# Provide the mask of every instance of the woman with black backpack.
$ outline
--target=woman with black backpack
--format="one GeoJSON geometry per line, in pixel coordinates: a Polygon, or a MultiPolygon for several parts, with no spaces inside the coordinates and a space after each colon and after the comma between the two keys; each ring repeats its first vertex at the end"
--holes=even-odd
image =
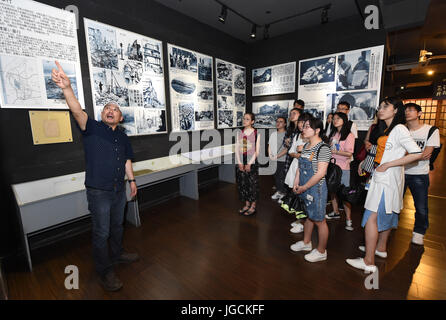
{"type": "Polygon", "coordinates": [[[331,152],[330,147],[322,140],[326,138],[323,133],[323,122],[317,118],[312,118],[304,123],[303,138],[310,140],[304,146],[299,161],[299,168],[296,174],[295,183],[293,190],[300,195],[304,202],[307,216],[304,226],[304,240],[291,245],[291,250],[296,251],[312,251],[304,256],[306,261],[313,262],[323,261],[327,259],[327,253],[326,248],[329,232],[325,217],[327,198],[328,192],[325,177],[331,157],[331,152]],[[317,225],[319,239],[317,248],[313,249],[311,239],[314,226],[317,225]]]}
{"type": "MultiPolygon", "coordinates": [[[[350,127],[346,113],[336,112],[333,117],[333,129],[330,134],[329,139],[331,147],[332,157],[336,161],[336,165],[340,167],[342,171],[341,183],[346,187],[350,187],[350,161],[354,151],[355,139],[354,135],[350,132],[350,127]]],[[[325,216],[328,219],[339,219],[340,217],[336,193],[331,193],[333,211],[325,216]]],[[[343,205],[346,215],[346,230],[353,231],[351,215],[351,204],[344,200],[343,205]]]]}

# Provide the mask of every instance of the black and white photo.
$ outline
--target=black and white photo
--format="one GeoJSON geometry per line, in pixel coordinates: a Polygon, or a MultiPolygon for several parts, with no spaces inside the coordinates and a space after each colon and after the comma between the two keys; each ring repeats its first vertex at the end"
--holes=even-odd
{"type": "Polygon", "coordinates": [[[199,80],[212,82],[212,58],[203,57],[199,57],[198,70],[198,76],[199,80]]]}
{"type": "MultiPolygon", "coordinates": [[[[65,100],[62,90],[52,81],[51,77],[52,69],[57,67],[56,66],[53,59],[53,61],[45,60],[42,61],[43,67],[43,72],[45,81],[46,95],[47,99],[52,100],[65,100]]],[[[60,62],[61,65],[64,71],[70,80],[72,88],[74,92],[76,97],[78,97],[75,65],[71,63],[60,62]]],[[[19,83],[19,81],[16,82],[19,83]]]]}
{"type": "Polygon", "coordinates": [[[246,75],[245,68],[237,66],[234,66],[234,88],[238,90],[245,90],[246,88],[246,75]]]}
{"type": "Polygon", "coordinates": [[[202,87],[198,90],[197,91],[197,95],[200,99],[205,100],[213,100],[213,88],[209,87],[202,87]]]}
{"type": "Polygon", "coordinates": [[[245,94],[234,93],[235,105],[236,108],[245,108],[246,106],[246,99],[245,94]]]}
{"type": "Polygon", "coordinates": [[[290,105],[292,105],[293,100],[283,100],[281,101],[277,101],[257,102],[253,103],[252,107],[252,111],[256,117],[255,128],[275,128],[275,122],[279,116],[287,119],[290,105]]]}
{"type": "Polygon", "coordinates": [[[98,106],[102,106],[111,101],[116,102],[119,106],[124,107],[129,106],[128,88],[125,84],[125,81],[121,72],[104,69],[93,69],[93,78],[95,89],[94,95],[95,105],[98,106]]]}
{"type": "Polygon", "coordinates": [[[331,82],[335,81],[335,63],[336,59],[334,55],[330,57],[322,58],[300,62],[300,85],[331,82]]]}
{"type": "Polygon", "coordinates": [[[256,84],[260,83],[269,82],[272,80],[272,68],[260,68],[262,69],[257,69],[253,70],[253,83],[256,84]]]}
{"type": "Polygon", "coordinates": [[[218,96],[217,103],[217,108],[219,109],[223,109],[227,110],[235,108],[234,107],[231,97],[223,96],[218,96]]]}
{"type": "Polygon", "coordinates": [[[118,70],[118,51],[116,37],[116,32],[112,29],[106,26],[95,24],[90,23],[90,25],[88,28],[88,38],[90,50],[91,60],[93,67],[96,67],[108,69],[118,70]]]}
{"type": "Polygon", "coordinates": [[[232,81],[232,64],[221,61],[218,61],[217,64],[217,79],[232,81]]]}
{"type": "Polygon", "coordinates": [[[234,122],[233,119],[233,110],[219,110],[218,113],[218,117],[219,127],[227,127],[229,128],[233,127],[234,122]]]}
{"type": "Polygon", "coordinates": [[[198,121],[213,121],[213,110],[206,110],[202,111],[195,111],[195,120],[198,121]]]}
{"type": "Polygon", "coordinates": [[[181,78],[173,78],[171,82],[171,86],[177,93],[185,95],[189,95],[193,93],[194,92],[196,88],[196,84],[185,79],[181,78]]]}
{"type": "Polygon", "coordinates": [[[139,62],[135,61],[129,61],[131,60],[124,62],[123,69],[123,74],[125,81],[127,85],[134,85],[138,84],[141,80],[143,73],[143,64],[139,62]]]}
{"type": "Polygon", "coordinates": [[[121,108],[122,115],[123,117],[123,121],[118,125],[123,128],[126,134],[131,135],[136,135],[137,133],[136,127],[135,124],[135,120],[134,109],[132,108],[121,108]]]}
{"type": "Polygon", "coordinates": [[[377,106],[377,91],[367,91],[363,92],[357,92],[339,93],[331,94],[327,95],[327,109],[335,110],[338,103],[342,101],[348,102],[350,105],[349,119],[353,121],[358,120],[373,120],[376,112],[377,106]]]}
{"type": "Polygon", "coordinates": [[[231,96],[232,96],[232,84],[233,83],[220,80],[218,80],[217,83],[217,91],[218,95],[231,96]]]}
{"type": "Polygon", "coordinates": [[[337,60],[337,76],[336,87],[337,91],[352,90],[363,89],[367,89],[368,85],[370,69],[370,60],[371,50],[365,50],[361,51],[357,51],[349,53],[343,54],[338,55],[337,60]]]}
{"type": "Polygon", "coordinates": [[[192,72],[197,72],[197,56],[193,52],[181,49],[176,47],[172,47],[172,51],[169,55],[170,65],[171,68],[175,68],[192,72]]]}
{"type": "Polygon", "coordinates": [[[194,104],[190,102],[180,102],[179,105],[179,116],[180,126],[181,130],[185,130],[186,131],[190,130],[194,130],[194,104]]]}
{"type": "Polygon", "coordinates": [[[161,51],[162,49],[160,43],[145,42],[143,46],[143,57],[144,67],[146,71],[152,70],[151,71],[157,74],[163,74],[162,56],[161,51]]]}

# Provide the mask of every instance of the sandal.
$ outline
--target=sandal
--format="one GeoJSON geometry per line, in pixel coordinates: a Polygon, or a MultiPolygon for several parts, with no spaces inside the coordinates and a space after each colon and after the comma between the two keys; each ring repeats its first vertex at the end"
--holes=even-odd
{"type": "Polygon", "coordinates": [[[249,210],[247,210],[244,214],[244,216],[249,216],[253,215],[257,212],[256,207],[250,207],[249,210]],[[252,212],[251,209],[254,209],[252,212]]]}
{"type": "Polygon", "coordinates": [[[240,213],[238,214],[243,214],[249,210],[250,208],[250,206],[246,207],[246,206],[242,208],[238,211],[240,213]]]}

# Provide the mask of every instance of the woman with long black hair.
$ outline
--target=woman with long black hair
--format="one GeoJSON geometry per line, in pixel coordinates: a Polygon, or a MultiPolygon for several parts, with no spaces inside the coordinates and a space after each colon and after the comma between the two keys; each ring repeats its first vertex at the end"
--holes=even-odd
{"type": "Polygon", "coordinates": [[[403,207],[404,165],[421,159],[422,155],[421,150],[411,136],[405,124],[404,104],[398,98],[386,98],[380,104],[378,110],[378,117],[379,121],[377,125],[377,150],[375,158],[375,164],[376,168],[371,178],[366,200],[362,224],[365,229],[365,247],[360,245],[359,250],[366,252],[365,258],[349,259],[345,260],[349,265],[367,272],[374,272],[378,269],[374,264],[375,255],[382,257],[387,257],[387,241],[391,231],[398,226],[399,213],[403,207]]]}

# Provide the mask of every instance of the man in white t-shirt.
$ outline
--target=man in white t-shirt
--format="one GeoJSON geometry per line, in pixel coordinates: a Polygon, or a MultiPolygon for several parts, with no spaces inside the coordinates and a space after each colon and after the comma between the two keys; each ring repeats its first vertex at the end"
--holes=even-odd
{"type": "Polygon", "coordinates": [[[408,186],[413,196],[416,211],[415,214],[415,222],[412,240],[412,243],[423,245],[424,241],[424,236],[429,225],[428,216],[428,198],[429,176],[429,160],[434,149],[440,147],[440,138],[438,129],[434,130],[430,137],[428,137],[431,126],[420,122],[422,111],[420,106],[414,103],[409,103],[405,105],[405,115],[408,129],[411,135],[423,152],[423,158],[419,161],[411,163],[405,166],[405,191],[408,186]]]}

